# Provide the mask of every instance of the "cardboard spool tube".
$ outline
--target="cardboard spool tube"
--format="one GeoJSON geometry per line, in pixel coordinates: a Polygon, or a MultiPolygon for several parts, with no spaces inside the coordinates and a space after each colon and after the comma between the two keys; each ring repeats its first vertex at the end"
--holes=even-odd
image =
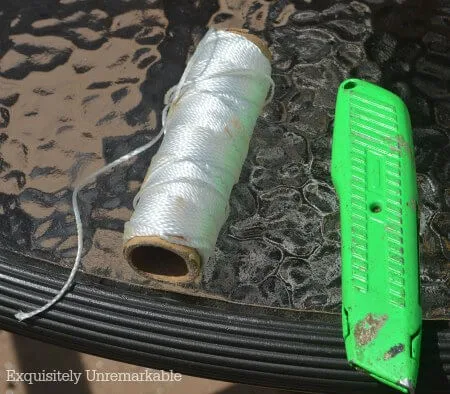
{"type": "MultiPolygon", "coordinates": [[[[125,242],[123,250],[126,259],[132,268],[140,274],[147,277],[161,281],[173,283],[197,282],[200,278],[202,263],[201,258],[197,250],[193,248],[167,241],[157,236],[136,236],[125,242]]],[[[252,42],[259,48],[265,57],[271,60],[271,54],[267,45],[262,39],[250,33],[246,29],[230,28],[225,30],[232,33],[240,35],[252,42]]]]}

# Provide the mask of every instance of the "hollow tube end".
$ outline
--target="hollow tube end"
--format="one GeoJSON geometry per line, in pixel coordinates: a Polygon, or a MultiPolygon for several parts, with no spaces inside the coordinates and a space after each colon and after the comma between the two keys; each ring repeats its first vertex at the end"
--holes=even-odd
{"type": "Polygon", "coordinates": [[[200,278],[201,268],[201,258],[198,252],[193,248],[183,245],[173,243],[156,236],[138,236],[132,238],[125,242],[123,250],[126,259],[132,268],[140,274],[146,277],[157,280],[176,284],[181,283],[197,282],[200,278]]]}

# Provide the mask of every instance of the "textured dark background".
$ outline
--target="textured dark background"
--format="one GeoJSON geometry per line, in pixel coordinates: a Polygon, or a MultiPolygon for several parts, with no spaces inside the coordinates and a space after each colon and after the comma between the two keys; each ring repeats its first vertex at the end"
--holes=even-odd
{"type": "MultiPolygon", "coordinates": [[[[232,195],[230,216],[217,243],[216,255],[205,266],[200,287],[178,287],[170,290],[222,298],[243,303],[295,309],[338,312],[340,307],[340,270],[338,205],[329,175],[330,143],[336,91],[341,80],[353,76],[376,82],[400,95],[408,106],[413,124],[420,199],[420,244],[422,299],[426,318],[449,318],[448,282],[450,255],[450,1],[273,1],[227,0],[214,1],[94,0],[2,0],[0,12],[0,246],[70,267],[76,251],[76,230],[70,202],[73,185],[91,171],[142,144],[157,133],[165,90],[178,82],[187,59],[208,26],[248,28],[268,41],[273,55],[273,77],[276,83],[275,97],[258,122],[241,178],[232,195]]],[[[151,159],[152,151],[102,177],[81,195],[85,236],[84,272],[159,289],[161,285],[142,278],[131,270],[121,256],[121,232],[132,211],[132,201],[151,159]]]]}

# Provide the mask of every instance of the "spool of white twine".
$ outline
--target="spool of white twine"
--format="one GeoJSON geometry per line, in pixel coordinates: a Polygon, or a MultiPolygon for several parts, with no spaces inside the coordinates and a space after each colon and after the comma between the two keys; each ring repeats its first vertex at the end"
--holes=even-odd
{"type": "Polygon", "coordinates": [[[71,273],[66,283],[57,295],[44,306],[29,313],[18,312],[15,316],[21,321],[45,311],[61,299],[72,283],[80,263],[83,246],[82,225],[77,203],[78,190],[95,180],[97,176],[151,147],[165,133],[164,140],[152,161],[141,188],[134,201],[135,210],[124,230],[124,252],[130,264],[141,273],[159,279],[178,282],[196,280],[200,275],[200,265],[212,255],[219,232],[228,215],[229,198],[233,186],[238,180],[256,121],[265,103],[271,99],[267,94],[274,89],[267,49],[255,37],[241,31],[227,31],[210,29],[201,41],[189,62],[179,83],[166,93],[161,132],[152,141],[109,164],[88,177],[74,189],[73,202],[78,232],[78,253],[71,273]]]}
{"type": "Polygon", "coordinates": [[[135,211],[124,231],[125,255],[132,266],[142,273],[161,280],[176,282],[191,281],[200,278],[200,262],[206,262],[213,252],[219,232],[228,215],[229,198],[233,186],[238,180],[256,121],[266,101],[271,84],[271,64],[258,46],[242,35],[227,31],[219,31],[211,29],[199,44],[178,85],[168,92],[169,101],[173,101],[166,123],[164,140],[152,162],[140,191],[136,197],[135,211]]]}

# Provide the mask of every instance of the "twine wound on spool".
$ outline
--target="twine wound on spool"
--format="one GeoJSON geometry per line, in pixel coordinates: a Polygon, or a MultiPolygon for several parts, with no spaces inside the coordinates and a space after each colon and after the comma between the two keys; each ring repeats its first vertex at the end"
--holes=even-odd
{"type": "Polygon", "coordinates": [[[273,82],[271,78],[270,53],[264,42],[244,30],[232,29],[225,31],[210,29],[201,41],[189,62],[178,84],[169,90],[165,97],[165,107],[162,114],[162,129],[151,141],[103,167],[86,178],[74,189],[72,200],[78,235],[78,246],[76,259],[68,279],[57,295],[45,305],[28,313],[19,312],[14,315],[19,320],[24,320],[43,312],[58,302],[71,286],[81,262],[83,246],[83,229],[77,201],[78,192],[85,186],[93,182],[100,175],[150,148],[165,134],[165,138],[151,164],[140,190],[133,203],[135,211],[124,229],[124,255],[132,267],[140,273],[158,280],[173,282],[183,282],[199,280],[202,264],[211,256],[220,230],[228,215],[228,202],[232,187],[238,181],[256,119],[263,107],[272,97],[267,98],[269,90],[273,95],[273,82]]]}
{"type": "Polygon", "coordinates": [[[243,30],[223,31],[210,30],[199,44],[178,85],[168,92],[174,103],[168,115],[164,140],[152,162],[136,200],[135,210],[124,231],[124,254],[131,266],[144,276],[173,283],[187,282],[199,280],[202,264],[212,255],[219,232],[228,215],[229,198],[233,186],[238,180],[256,121],[265,103],[271,84],[271,66],[261,41],[243,30]]]}

